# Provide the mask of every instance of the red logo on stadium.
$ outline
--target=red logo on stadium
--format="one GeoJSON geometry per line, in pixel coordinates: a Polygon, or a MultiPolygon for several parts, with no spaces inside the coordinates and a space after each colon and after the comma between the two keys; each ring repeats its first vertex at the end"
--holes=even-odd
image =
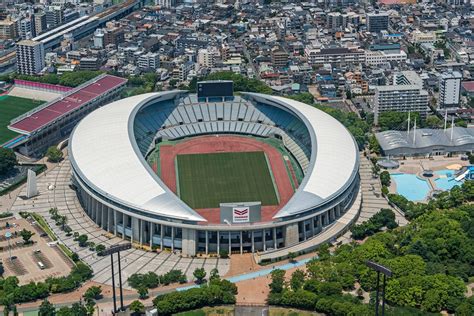
{"type": "Polygon", "coordinates": [[[236,210],[234,211],[236,215],[246,215],[248,213],[248,209],[243,209],[245,210],[236,210]]]}
{"type": "Polygon", "coordinates": [[[233,208],[233,222],[236,223],[242,223],[249,222],[250,218],[249,217],[249,208],[247,207],[237,207],[233,208]]]}

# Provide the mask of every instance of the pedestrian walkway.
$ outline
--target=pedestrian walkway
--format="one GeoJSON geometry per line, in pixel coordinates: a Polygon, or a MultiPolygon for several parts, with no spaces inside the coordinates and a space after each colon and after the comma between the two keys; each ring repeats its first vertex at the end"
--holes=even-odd
{"type": "Polygon", "coordinates": [[[362,154],[360,156],[360,167],[359,171],[361,180],[362,198],[362,209],[356,224],[360,224],[369,219],[383,208],[390,209],[394,211],[397,223],[401,226],[405,226],[409,223],[402,214],[390,206],[387,201],[383,196],[381,192],[381,184],[378,176],[373,177],[372,166],[373,166],[370,160],[362,154]]]}

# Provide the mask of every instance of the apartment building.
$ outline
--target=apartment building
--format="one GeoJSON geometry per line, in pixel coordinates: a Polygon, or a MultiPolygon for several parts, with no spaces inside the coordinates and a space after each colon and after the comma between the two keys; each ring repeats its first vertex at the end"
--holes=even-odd
{"type": "Polygon", "coordinates": [[[345,64],[356,64],[365,63],[365,54],[364,50],[357,48],[348,48],[344,47],[332,48],[315,48],[308,46],[305,50],[305,55],[309,64],[312,65],[322,65],[327,63],[344,65],[345,64]]]}
{"type": "Polygon", "coordinates": [[[421,117],[426,117],[429,108],[428,106],[429,96],[427,91],[422,89],[419,85],[409,84],[411,85],[398,85],[376,86],[375,93],[374,121],[376,125],[381,114],[382,113],[390,111],[405,112],[418,112],[421,117]]]}
{"type": "Polygon", "coordinates": [[[44,59],[44,48],[42,42],[39,42],[31,40],[23,40],[18,42],[16,51],[17,65],[18,73],[23,74],[31,75],[40,73],[45,66],[44,59]]]}
{"type": "Polygon", "coordinates": [[[453,72],[448,72],[444,73],[440,76],[439,83],[439,92],[438,107],[458,107],[460,102],[461,83],[462,77],[461,73],[455,71],[451,71],[453,72]]]}

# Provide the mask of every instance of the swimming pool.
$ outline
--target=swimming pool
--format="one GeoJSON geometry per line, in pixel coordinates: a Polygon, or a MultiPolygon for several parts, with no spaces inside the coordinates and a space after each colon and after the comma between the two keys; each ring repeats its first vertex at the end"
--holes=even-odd
{"type": "Polygon", "coordinates": [[[455,186],[459,186],[464,182],[462,181],[456,181],[455,178],[455,171],[447,169],[436,171],[434,173],[440,177],[434,181],[437,188],[438,189],[443,190],[445,191],[450,190],[455,186]]]}
{"type": "Polygon", "coordinates": [[[431,190],[431,188],[427,181],[419,178],[414,174],[397,173],[395,174],[391,174],[391,178],[395,181],[397,189],[397,193],[403,196],[411,201],[421,201],[425,200],[431,190]]]}

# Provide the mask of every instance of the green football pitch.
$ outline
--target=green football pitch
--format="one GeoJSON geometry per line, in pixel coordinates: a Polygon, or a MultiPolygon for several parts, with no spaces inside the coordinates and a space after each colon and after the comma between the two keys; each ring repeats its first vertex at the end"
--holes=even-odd
{"type": "Polygon", "coordinates": [[[180,198],[194,209],[205,208],[218,208],[220,203],[261,201],[262,205],[277,205],[278,201],[269,167],[266,160],[264,152],[236,152],[231,153],[191,154],[177,156],[177,176],[180,198]]]}
{"type": "Polygon", "coordinates": [[[23,98],[5,95],[6,96],[0,96],[0,145],[10,140],[18,135],[16,132],[10,131],[7,127],[11,120],[19,116],[44,103],[44,101],[41,101],[23,98]]]}

